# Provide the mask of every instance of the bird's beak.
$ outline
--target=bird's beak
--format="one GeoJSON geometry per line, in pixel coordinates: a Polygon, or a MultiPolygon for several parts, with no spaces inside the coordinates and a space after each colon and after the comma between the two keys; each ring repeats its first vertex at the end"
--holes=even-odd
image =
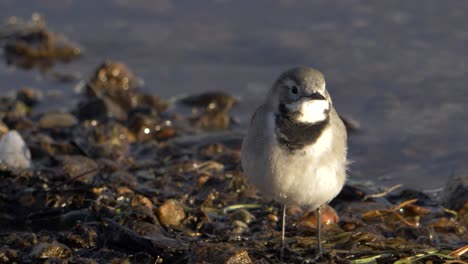
{"type": "Polygon", "coordinates": [[[321,94],[317,92],[315,92],[314,93],[307,95],[305,95],[302,97],[309,98],[312,100],[326,100],[326,98],[321,94]]]}

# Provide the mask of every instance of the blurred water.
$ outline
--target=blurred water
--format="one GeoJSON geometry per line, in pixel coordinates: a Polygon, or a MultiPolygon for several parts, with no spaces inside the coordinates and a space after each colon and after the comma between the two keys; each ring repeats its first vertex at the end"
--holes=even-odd
{"type": "MultiPolygon", "coordinates": [[[[5,19],[13,15],[28,19],[34,11],[42,13],[52,31],[64,33],[86,50],[85,56],[77,62],[57,68],[62,71],[76,71],[87,77],[104,58],[125,61],[146,83],[145,89],[165,97],[208,90],[226,90],[242,98],[242,104],[236,110],[244,126],[250,113],[261,101],[265,92],[280,72],[291,66],[304,65],[316,67],[324,73],[336,107],[343,115],[358,120],[362,126],[362,132],[350,138],[351,177],[358,179],[370,179],[386,185],[404,183],[407,187],[424,188],[441,188],[454,169],[468,158],[467,138],[468,116],[465,112],[465,102],[468,97],[468,13],[468,2],[428,0],[410,1],[362,1],[354,0],[332,1],[328,0],[306,1],[284,0],[238,1],[220,0],[180,1],[162,0],[114,0],[92,1],[64,0],[0,0],[0,17],[5,19]]],[[[48,91],[61,91],[68,97],[72,97],[73,84],[61,84],[41,75],[38,71],[25,71],[12,69],[0,64],[0,93],[24,86],[36,87],[48,91]]],[[[71,106],[61,104],[62,99],[51,97],[47,105],[59,108],[71,106]]]]}

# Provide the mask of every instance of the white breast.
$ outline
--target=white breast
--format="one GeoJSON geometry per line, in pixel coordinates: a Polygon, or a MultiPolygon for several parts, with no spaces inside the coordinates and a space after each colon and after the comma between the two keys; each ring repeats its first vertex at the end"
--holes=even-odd
{"type": "Polygon", "coordinates": [[[272,179],[275,186],[276,199],[286,202],[296,202],[300,204],[316,207],[329,201],[335,197],[342,188],[342,184],[338,179],[337,174],[340,169],[340,163],[336,160],[329,157],[332,143],[332,131],[328,127],[322,134],[313,145],[306,147],[302,150],[291,152],[282,148],[276,143],[273,150],[271,163],[272,169],[272,179]]]}
{"type": "Polygon", "coordinates": [[[291,151],[280,146],[274,134],[274,114],[268,116],[264,129],[272,132],[266,134],[267,144],[256,144],[255,139],[247,137],[247,144],[251,144],[260,149],[255,155],[243,155],[243,166],[252,183],[260,190],[263,195],[268,196],[278,201],[287,203],[294,202],[315,208],[333,199],[340,192],[345,180],[345,164],[337,158],[334,158],[331,150],[333,143],[333,133],[330,126],[326,128],[315,142],[315,143],[300,150],[291,151]]]}

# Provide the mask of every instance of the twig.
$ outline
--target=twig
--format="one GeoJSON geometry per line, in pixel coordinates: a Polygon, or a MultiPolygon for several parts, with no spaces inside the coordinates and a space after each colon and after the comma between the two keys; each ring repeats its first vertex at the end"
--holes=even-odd
{"type": "Polygon", "coordinates": [[[402,184],[399,184],[395,185],[386,189],[386,190],[380,193],[372,194],[364,196],[363,200],[366,200],[370,198],[379,198],[385,196],[394,190],[399,188],[403,186],[402,184]]]}
{"type": "Polygon", "coordinates": [[[392,209],[390,210],[397,211],[402,208],[406,206],[414,203],[418,201],[418,199],[409,199],[411,200],[407,200],[403,202],[402,202],[396,206],[392,209]]]}
{"type": "Polygon", "coordinates": [[[451,256],[459,258],[459,257],[468,252],[468,245],[466,245],[462,247],[453,251],[447,255],[451,256]]]}

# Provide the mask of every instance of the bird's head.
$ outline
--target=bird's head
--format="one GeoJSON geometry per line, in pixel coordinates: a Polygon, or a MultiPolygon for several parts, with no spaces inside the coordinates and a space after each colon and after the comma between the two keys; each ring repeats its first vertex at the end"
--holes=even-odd
{"type": "Polygon", "coordinates": [[[325,80],[323,74],[315,69],[304,67],[297,67],[284,72],[276,81],[273,86],[268,97],[268,105],[273,108],[276,113],[281,116],[286,117],[292,121],[305,124],[314,124],[322,122],[328,119],[329,114],[332,104],[330,97],[325,87],[325,80]]]}

